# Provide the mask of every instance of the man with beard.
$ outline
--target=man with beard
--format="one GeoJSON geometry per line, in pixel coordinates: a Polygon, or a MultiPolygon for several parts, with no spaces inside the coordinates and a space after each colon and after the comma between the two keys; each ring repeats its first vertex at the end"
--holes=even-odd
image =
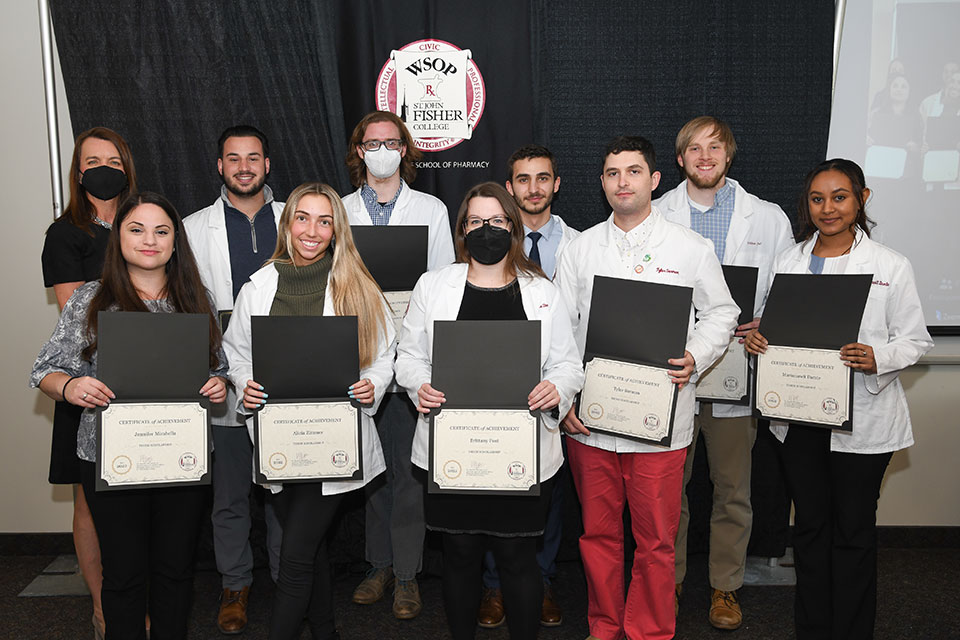
{"type": "MultiPolygon", "coordinates": [[[[580,232],[568,226],[559,216],[552,215],[552,203],[560,185],[560,178],[557,174],[555,157],[546,147],[531,143],[518,149],[508,158],[508,177],[505,186],[519,206],[526,237],[524,245],[525,253],[542,268],[548,278],[553,279],[560,251],[580,232]]],[[[561,519],[564,481],[560,475],[553,494],[541,547],[537,556],[544,583],[544,595],[541,613],[541,625],[548,627],[559,626],[562,622],[562,611],[550,585],[556,573],[556,558],[562,536],[561,519]]],[[[499,578],[492,552],[485,554],[484,592],[477,618],[478,625],[485,628],[494,628],[502,625],[505,619],[503,601],[499,578]]]]}
{"type": "MultiPolygon", "coordinates": [[[[735,335],[741,337],[759,324],[759,319],[768,291],[774,257],[793,244],[789,220],[780,207],[749,194],[735,181],[726,176],[736,152],[736,142],[728,125],[715,117],[701,116],[686,123],[678,133],[675,146],[677,161],[687,179],[655,202],[667,220],[686,226],[712,241],[715,253],[722,264],[759,267],[753,321],[737,327],[735,335]]],[[[680,520],[676,541],[676,597],[678,601],[686,571],[686,552],[689,508],[685,490],[691,475],[698,434],[703,434],[713,486],[713,506],[710,525],[709,578],[713,590],[708,619],[715,628],[736,629],[742,624],[742,614],[736,593],[743,583],[747,547],[752,527],[752,508],[750,498],[751,451],[758,430],[748,406],[702,402],[694,421],[694,433],[685,462],[680,520]]]]}
{"type": "MultiPolygon", "coordinates": [[[[224,331],[237,294],[249,278],[273,254],[277,239],[277,226],[284,204],[274,201],[272,191],[265,181],[270,169],[268,142],[264,134],[253,126],[241,125],[227,128],[219,138],[218,170],[223,180],[220,196],[213,204],[187,217],[183,222],[205,286],[213,297],[224,331]]],[[[251,488],[252,448],[243,416],[236,412],[237,396],[232,386],[228,385],[228,399],[212,415],[214,450],[212,465],[213,477],[212,529],[217,568],[222,577],[222,591],[217,623],[223,634],[239,634],[247,625],[246,611],[253,570],[253,559],[249,538],[251,523],[249,497],[251,488]]],[[[268,554],[272,577],[276,582],[282,531],[268,495],[265,504],[268,554]]]]}

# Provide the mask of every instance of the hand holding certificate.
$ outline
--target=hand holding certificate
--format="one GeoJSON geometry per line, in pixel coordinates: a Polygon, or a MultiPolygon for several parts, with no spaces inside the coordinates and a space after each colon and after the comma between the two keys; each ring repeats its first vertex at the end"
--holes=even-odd
{"type": "MultiPolygon", "coordinates": [[[[98,367],[100,380],[117,398],[98,413],[97,490],[209,483],[209,401],[223,402],[226,387],[221,378],[209,378],[209,320],[205,315],[123,312],[99,312],[98,367]],[[138,358],[130,358],[130,352],[137,352],[138,358]]],[[[94,385],[76,385],[74,391],[92,394],[94,385]]]]}
{"type": "Polygon", "coordinates": [[[356,316],[256,316],[251,318],[252,351],[255,380],[248,381],[244,389],[244,406],[258,410],[254,415],[255,474],[258,483],[351,480],[362,477],[362,446],[358,405],[373,403],[374,385],[367,379],[357,381],[359,366],[356,316]],[[323,336],[324,340],[304,340],[303,336],[323,336]]]}
{"type": "Polygon", "coordinates": [[[539,494],[539,457],[540,419],[531,410],[554,408],[559,399],[555,386],[548,381],[540,381],[540,330],[538,321],[437,321],[435,325],[432,383],[423,385],[418,392],[421,412],[431,412],[428,481],[428,491],[435,493],[539,494]]]}
{"type": "Polygon", "coordinates": [[[578,406],[577,416],[584,427],[619,436],[665,446],[670,446],[678,388],[687,383],[694,370],[693,357],[684,349],[693,289],[652,283],[596,276],[594,285],[585,351],[585,382],[578,406]]]}
{"type": "Polygon", "coordinates": [[[771,289],[765,313],[759,328],[747,336],[745,344],[750,352],[758,355],[755,388],[756,405],[754,416],[850,431],[852,427],[853,396],[851,368],[870,370],[873,352],[868,346],[849,342],[857,336],[872,278],[868,275],[821,275],[777,274],[771,289]]]}

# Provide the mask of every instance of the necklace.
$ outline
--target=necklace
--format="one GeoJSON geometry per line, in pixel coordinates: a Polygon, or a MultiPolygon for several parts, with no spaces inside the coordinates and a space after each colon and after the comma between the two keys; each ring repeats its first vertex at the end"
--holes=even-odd
{"type": "Polygon", "coordinates": [[[100,226],[108,230],[112,229],[112,223],[106,221],[95,215],[94,218],[94,222],[100,226]]]}

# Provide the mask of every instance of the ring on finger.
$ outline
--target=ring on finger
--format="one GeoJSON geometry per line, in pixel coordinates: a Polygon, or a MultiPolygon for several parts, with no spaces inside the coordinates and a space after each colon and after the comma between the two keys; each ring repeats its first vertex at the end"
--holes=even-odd
{"type": "Polygon", "coordinates": [[[81,400],[85,400],[87,398],[88,394],[87,392],[84,392],[81,398],[81,400]]]}

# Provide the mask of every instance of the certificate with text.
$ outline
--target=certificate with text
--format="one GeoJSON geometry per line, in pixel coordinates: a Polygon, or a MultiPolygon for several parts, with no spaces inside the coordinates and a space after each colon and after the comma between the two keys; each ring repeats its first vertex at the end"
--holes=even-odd
{"type": "Polygon", "coordinates": [[[672,383],[666,369],[658,367],[593,356],[585,365],[585,381],[578,405],[578,418],[590,429],[663,446],[670,446],[672,436],[673,418],[676,402],[676,385],[672,383]]]}
{"type": "Polygon", "coordinates": [[[383,294],[389,305],[391,310],[391,317],[398,336],[409,305],[412,294],[412,290],[407,291],[384,291],[383,294]]]}
{"type": "Polygon", "coordinates": [[[432,493],[478,493],[539,495],[539,418],[526,409],[452,409],[444,408],[431,418],[429,473],[432,493]]]}
{"type": "Polygon", "coordinates": [[[748,405],[750,396],[749,375],[749,358],[740,337],[733,337],[725,353],[696,381],[696,396],[698,400],[703,400],[733,404],[748,405]]]}
{"type": "Polygon", "coordinates": [[[161,402],[115,402],[98,413],[97,490],[152,487],[191,484],[209,484],[210,455],[209,451],[210,431],[208,410],[205,402],[161,402]]]}
{"type": "Polygon", "coordinates": [[[851,370],[843,364],[838,350],[768,345],[766,352],[757,357],[756,382],[756,403],[755,416],[763,418],[851,431],[852,419],[852,381],[851,370]]]}
{"type": "Polygon", "coordinates": [[[256,412],[254,421],[255,469],[257,483],[278,483],[316,481],[353,480],[362,478],[362,445],[360,427],[360,414],[356,405],[346,400],[323,401],[322,400],[269,402],[256,412]]]}

